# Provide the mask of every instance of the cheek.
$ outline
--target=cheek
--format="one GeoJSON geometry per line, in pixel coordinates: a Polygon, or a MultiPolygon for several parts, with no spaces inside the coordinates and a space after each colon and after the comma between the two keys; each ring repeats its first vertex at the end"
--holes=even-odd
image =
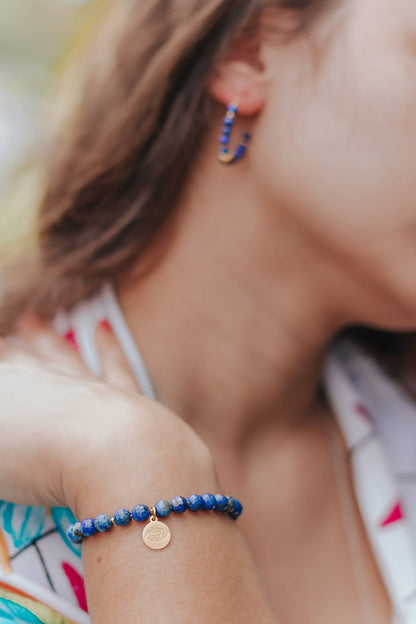
{"type": "Polygon", "coordinates": [[[416,51],[405,50],[395,32],[381,38],[379,30],[371,34],[356,21],[340,33],[328,56],[323,56],[318,67],[304,57],[297,60],[303,70],[280,83],[270,98],[268,107],[259,121],[256,162],[262,161],[256,173],[282,210],[323,247],[360,265],[360,270],[365,271],[364,256],[371,272],[383,271],[388,263],[402,263],[410,258],[416,270],[416,187],[416,51]]]}

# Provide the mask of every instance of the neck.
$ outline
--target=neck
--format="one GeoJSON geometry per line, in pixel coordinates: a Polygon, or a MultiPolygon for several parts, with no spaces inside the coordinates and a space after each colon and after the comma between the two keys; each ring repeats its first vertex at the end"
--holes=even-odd
{"type": "Polygon", "coordinates": [[[223,169],[212,171],[213,183],[209,184],[209,171],[204,178],[204,189],[194,187],[187,192],[175,213],[175,218],[148,255],[140,260],[118,285],[118,297],[127,321],[141,351],[160,398],[208,440],[229,447],[240,448],[260,431],[265,432],[271,427],[289,431],[308,424],[319,403],[318,390],[322,365],[328,341],[340,326],[339,316],[326,306],[338,284],[329,263],[299,237],[291,223],[275,210],[259,206],[258,191],[249,187],[240,188],[244,173],[223,169]],[[136,278],[149,259],[159,258],[141,278],[136,278]],[[226,190],[215,197],[217,188],[226,190]],[[165,251],[163,255],[156,254],[159,247],[165,251]]]}

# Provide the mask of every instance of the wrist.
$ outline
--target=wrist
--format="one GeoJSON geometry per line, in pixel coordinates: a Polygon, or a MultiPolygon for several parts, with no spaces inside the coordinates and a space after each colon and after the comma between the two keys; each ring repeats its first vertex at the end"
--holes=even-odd
{"type": "Polygon", "coordinates": [[[154,505],[160,499],[170,500],[175,495],[189,496],[194,493],[219,492],[220,486],[211,453],[191,428],[163,406],[164,414],[160,414],[161,406],[153,402],[131,401],[124,398],[106,404],[105,414],[101,410],[98,431],[94,427],[94,418],[82,431],[83,442],[79,444],[71,466],[66,468],[64,484],[66,502],[78,519],[90,516],[94,517],[100,513],[112,513],[122,506],[131,509],[138,504],[154,505]]]}

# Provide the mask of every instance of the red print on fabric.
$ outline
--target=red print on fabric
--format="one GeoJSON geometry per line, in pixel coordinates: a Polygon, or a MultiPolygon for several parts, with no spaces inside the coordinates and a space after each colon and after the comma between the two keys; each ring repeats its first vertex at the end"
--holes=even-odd
{"type": "Polygon", "coordinates": [[[371,424],[373,425],[374,421],[372,416],[366,407],[361,403],[356,403],[355,408],[356,412],[371,424]]]}
{"type": "Polygon", "coordinates": [[[382,522],[381,527],[385,527],[403,519],[403,511],[401,506],[400,503],[397,503],[392,510],[386,519],[382,522]]]}
{"type": "Polygon", "coordinates": [[[78,601],[80,608],[87,612],[88,612],[87,602],[84,581],[81,575],[69,564],[65,562],[62,562],[62,567],[70,583],[76,597],[78,601]]]}
{"type": "Polygon", "coordinates": [[[77,343],[75,339],[75,335],[73,330],[71,328],[64,336],[67,341],[78,351],[79,350],[78,347],[77,343]]]}

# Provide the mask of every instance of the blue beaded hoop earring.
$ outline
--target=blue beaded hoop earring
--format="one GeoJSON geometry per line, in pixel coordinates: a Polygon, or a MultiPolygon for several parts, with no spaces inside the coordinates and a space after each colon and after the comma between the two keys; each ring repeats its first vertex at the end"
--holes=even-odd
{"type": "Polygon", "coordinates": [[[224,164],[233,164],[239,161],[245,154],[247,145],[251,138],[251,134],[247,132],[242,135],[242,139],[234,152],[230,151],[229,145],[232,132],[239,105],[239,99],[235,98],[227,108],[226,114],[223,120],[223,125],[222,132],[219,139],[220,145],[218,156],[219,161],[224,164]]]}

